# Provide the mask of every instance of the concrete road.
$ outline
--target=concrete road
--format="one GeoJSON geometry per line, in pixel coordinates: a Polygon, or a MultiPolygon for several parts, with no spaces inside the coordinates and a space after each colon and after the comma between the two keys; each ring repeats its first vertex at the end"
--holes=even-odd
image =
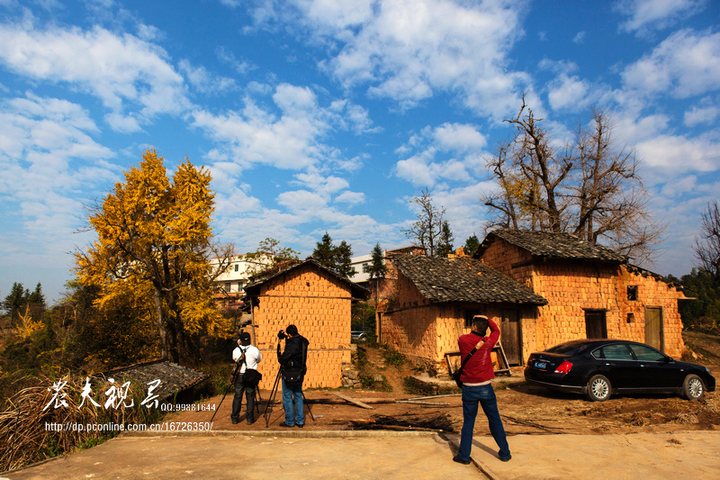
{"type": "Polygon", "coordinates": [[[123,435],[91,449],[70,456],[58,458],[18,471],[0,475],[11,480],[32,479],[125,479],[144,478],[177,480],[182,478],[231,479],[366,479],[370,478],[419,479],[557,479],[580,478],[637,479],[716,478],[720,467],[720,431],[680,432],[669,434],[592,435],[521,435],[509,437],[513,458],[509,463],[500,462],[496,455],[497,449],[491,437],[477,437],[472,454],[474,464],[464,466],[451,462],[458,436],[449,436],[449,442],[433,434],[413,432],[294,431],[265,431],[258,435],[239,435],[236,431],[181,435],[123,435]]]}
{"type": "Polygon", "coordinates": [[[478,480],[480,474],[475,466],[468,467],[454,463],[449,443],[432,434],[403,434],[379,432],[305,432],[295,429],[290,432],[262,432],[263,436],[239,435],[235,432],[180,436],[121,436],[88,450],[0,476],[13,480],[28,479],[183,479],[285,479],[441,479],[445,478],[478,480]]]}

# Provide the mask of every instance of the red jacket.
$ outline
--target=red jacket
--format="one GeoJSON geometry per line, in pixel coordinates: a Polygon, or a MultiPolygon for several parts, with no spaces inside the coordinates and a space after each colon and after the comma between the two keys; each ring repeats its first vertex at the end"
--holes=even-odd
{"type": "Polygon", "coordinates": [[[475,348],[479,341],[484,340],[478,350],[466,364],[461,375],[461,382],[473,384],[485,382],[495,377],[492,363],[490,353],[500,337],[500,331],[496,323],[492,319],[488,319],[490,335],[485,338],[478,333],[473,331],[460,337],[458,343],[461,354],[461,360],[464,360],[473,348],[475,348]]]}

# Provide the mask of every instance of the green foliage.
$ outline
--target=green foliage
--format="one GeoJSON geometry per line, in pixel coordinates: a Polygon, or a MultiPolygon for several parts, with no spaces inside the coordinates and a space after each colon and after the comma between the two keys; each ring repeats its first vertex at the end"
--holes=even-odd
{"type": "Polygon", "coordinates": [[[261,278],[293,264],[299,260],[299,252],[287,247],[281,247],[280,242],[273,238],[267,238],[260,242],[256,251],[248,253],[244,256],[244,260],[252,265],[248,268],[249,279],[251,283],[261,278]]]}
{"type": "Polygon", "coordinates": [[[384,278],[387,272],[387,268],[384,261],[384,253],[381,247],[379,242],[377,242],[371,253],[371,263],[368,265],[363,265],[364,272],[369,274],[369,279],[378,278],[384,278]]]}
{"type": "Polygon", "coordinates": [[[400,368],[405,363],[406,359],[404,355],[397,351],[391,348],[384,344],[381,348],[381,353],[386,362],[388,366],[392,366],[396,368],[400,368]]]}
{"type": "Polygon", "coordinates": [[[333,244],[330,235],[326,232],[320,242],[317,242],[315,250],[313,251],[312,258],[322,265],[346,277],[353,277],[357,272],[351,267],[352,247],[343,240],[338,247],[333,244]]]}
{"type": "Polygon", "coordinates": [[[454,248],[453,243],[454,239],[447,220],[445,220],[442,225],[440,238],[437,251],[437,256],[442,257],[446,257],[454,252],[454,248]]]}
{"type": "Polygon", "coordinates": [[[351,330],[364,331],[369,336],[375,334],[375,323],[376,307],[366,302],[356,302],[351,307],[351,330]]]}
{"type": "Polygon", "coordinates": [[[389,383],[384,375],[381,374],[382,380],[377,380],[375,375],[360,375],[359,379],[363,388],[365,389],[378,391],[385,392],[392,392],[393,390],[392,386],[389,383]]]}
{"type": "Polygon", "coordinates": [[[467,239],[463,248],[464,253],[469,256],[473,256],[479,247],[480,243],[477,236],[474,234],[467,239]]]}
{"type": "Polygon", "coordinates": [[[41,283],[37,284],[35,290],[32,292],[25,288],[22,283],[15,282],[12,287],[10,292],[2,302],[2,307],[10,316],[11,325],[18,325],[23,328],[22,317],[26,316],[26,323],[30,320],[37,322],[41,320],[46,308],[46,302],[42,290],[41,283]]]}
{"type": "Polygon", "coordinates": [[[351,355],[353,363],[359,371],[362,371],[369,365],[366,348],[358,347],[355,352],[351,355]]]}
{"type": "Polygon", "coordinates": [[[679,301],[679,310],[684,326],[689,329],[717,335],[720,334],[720,282],[709,271],[693,269],[689,275],[685,275],[679,280],[671,276],[670,279],[679,283],[683,286],[685,295],[696,300],[679,301]]]}

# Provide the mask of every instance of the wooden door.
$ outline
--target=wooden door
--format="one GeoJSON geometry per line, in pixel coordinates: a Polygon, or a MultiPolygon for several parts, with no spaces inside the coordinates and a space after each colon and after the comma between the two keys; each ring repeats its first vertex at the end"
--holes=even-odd
{"type": "Polygon", "coordinates": [[[501,336],[500,340],[507,358],[510,365],[520,365],[522,357],[521,342],[521,335],[518,309],[502,309],[502,318],[500,326],[501,332],[501,336]]]}
{"type": "Polygon", "coordinates": [[[603,310],[585,310],[586,336],[589,339],[602,339],[607,338],[606,312],[603,310]]]}
{"type": "Polygon", "coordinates": [[[664,352],[663,337],[663,332],[662,309],[658,307],[647,307],[645,310],[645,343],[659,350],[664,352]]]}

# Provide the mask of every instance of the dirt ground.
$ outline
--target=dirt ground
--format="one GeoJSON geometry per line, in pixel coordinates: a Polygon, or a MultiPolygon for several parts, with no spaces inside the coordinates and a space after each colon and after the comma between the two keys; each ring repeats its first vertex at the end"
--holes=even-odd
{"type": "MultiPolygon", "coordinates": [[[[701,401],[689,401],[673,396],[642,396],[612,397],[608,402],[591,402],[579,395],[556,393],[541,387],[531,386],[524,382],[522,369],[518,368],[510,377],[502,376],[497,378],[494,384],[501,414],[508,434],[596,434],[661,433],[698,430],[720,430],[720,407],[717,392],[707,393],[701,401]]],[[[385,393],[360,389],[306,390],[305,395],[316,421],[307,416],[305,430],[381,429],[408,430],[428,429],[455,433],[459,432],[462,424],[461,400],[459,395],[424,399],[420,401],[434,404],[397,403],[422,395],[404,393],[403,378],[414,374],[410,365],[379,367],[373,366],[382,364],[378,350],[367,348],[370,370],[385,376],[393,391],[385,393]],[[362,401],[372,408],[362,408],[338,397],[334,392],[362,401]]],[[[239,425],[232,425],[230,418],[232,395],[227,396],[217,412],[212,426],[212,430],[236,430],[240,431],[279,430],[278,424],[284,420],[280,392],[269,409],[268,422],[262,416],[254,425],[248,426],[244,420],[244,404],[239,425]]],[[[690,339],[695,356],[691,360],[708,366],[716,379],[720,379],[720,343],[701,337],[690,339]]],[[[177,413],[165,419],[170,422],[208,422],[213,411],[177,413]]],[[[487,425],[479,418],[476,424],[476,433],[482,435],[490,434],[487,425]]],[[[262,405],[261,412],[265,412],[270,391],[261,389],[262,405]]],[[[219,405],[221,397],[215,397],[204,403],[219,405]]]]}

